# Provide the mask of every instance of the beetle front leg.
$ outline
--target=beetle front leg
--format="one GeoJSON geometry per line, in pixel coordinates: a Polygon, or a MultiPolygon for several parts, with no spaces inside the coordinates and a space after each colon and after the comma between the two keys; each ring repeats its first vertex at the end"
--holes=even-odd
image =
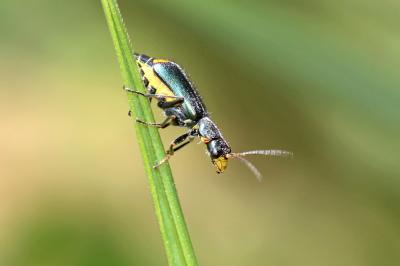
{"type": "Polygon", "coordinates": [[[156,168],[157,168],[170,159],[174,153],[176,151],[180,149],[190,143],[193,139],[191,132],[189,132],[180,136],[173,141],[171,143],[168,150],[166,151],[167,155],[160,161],[153,167],[156,168]]]}

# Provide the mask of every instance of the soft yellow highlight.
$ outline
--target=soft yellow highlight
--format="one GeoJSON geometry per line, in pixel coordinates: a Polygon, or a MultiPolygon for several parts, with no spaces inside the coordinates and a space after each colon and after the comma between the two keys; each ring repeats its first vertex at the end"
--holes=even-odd
{"type": "Polygon", "coordinates": [[[156,63],[166,63],[171,62],[171,61],[164,59],[154,59],[153,62],[156,63]]]}
{"type": "MultiPolygon", "coordinates": [[[[168,96],[175,96],[173,92],[170,89],[154,72],[151,66],[145,64],[139,61],[138,62],[140,67],[144,73],[144,77],[149,81],[149,86],[153,86],[156,90],[156,94],[158,94],[168,96]]],[[[170,97],[166,98],[166,101],[172,101],[176,99],[172,98],[168,98],[170,97]]]]}
{"type": "Polygon", "coordinates": [[[225,156],[222,156],[218,157],[219,158],[213,160],[213,163],[217,169],[217,173],[221,173],[224,172],[227,167],[228,161],[228,160],[225,156]]]}

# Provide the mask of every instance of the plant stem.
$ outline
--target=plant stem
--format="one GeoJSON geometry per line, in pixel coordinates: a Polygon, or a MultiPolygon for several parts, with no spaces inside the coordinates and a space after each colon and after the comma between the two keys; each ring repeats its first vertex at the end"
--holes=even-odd
{"type": "MultiPolygon", "coordinates": [[[[165,156],[164,148],[159,134],[156,128],[136,123],[135,124],[136,133],[145,168],[149,181],[156,214],[165,248],[169,265],[198,265],[180,204],[170,167],[168,162],[155,169],[152,167],[165,156]]],[[[128,87],[136,90],[140,92],[146,92],[141,80],[138,68],[135,63],[133,57],[133,52],[128,34],[122,19],[116,0],[101,0],[108,25],[114,44],[123,78],[124,84],[128,87]]],[[[136,95],[132,93],[128,93],[128,98],[129,104],[133,117],[137,117],[145,121],[154,122],[154,118],[149,101],[144,97],[136,95]]]]}

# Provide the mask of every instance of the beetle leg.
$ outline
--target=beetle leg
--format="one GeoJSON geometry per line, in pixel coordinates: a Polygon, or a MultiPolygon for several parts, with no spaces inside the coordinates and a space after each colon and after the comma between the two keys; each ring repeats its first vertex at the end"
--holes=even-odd
{"type": "Polygon", "coordinates": [[[171,143],[168,150],[166,151],[167,155],[153,167],[156,168],[157,168],[170,159],[174,153],[176,151],[180,149],[188,144],[192,141],[194,137],[192,136],[191,131],[190,131],[178,137],[173,141],[171,143]]]}
{"type": "Polygon", "coordinates": [[[190,119],[187,119],[183,121],[183,122],[185,126],[189,126],[194,124],[194,121],[190,119]]]}
{"type": "Polygon", "coordinates": [[[190,136],[190,132],[188,132],[182,135],[177,138],[170,144],[169,149],[167,152],[167,154],[173,155],[175,150],[181,148],[180,145],[187,145],[182,143],[186,141],[186,140],[190,141],[194,138],[189,138],[190,136]]]}
{"type": "Polygon", "coordinates": [[[172,121],[175,117],[173,116],[171,117],[167,117],[164,121],[160,123],[156,123],[146,122],[142,120],[138,119],[136,119],[136,122],[149,126],[153,126],[159,128],[165,128],[171,124],[171,119],[172,121]]]}
{"type": "Polygon", "coordinates": [[[182,108],[177,108],[171,107],[173,108],[168,108],[164,110],[166,116],[173,116],[176,118],[172,121],[173,125],[184,126],[185,126],[184,122],[183,122],[185,119],[185,115],[181,109],[182,108]]]}
{"type": "Polygon", "coordinates": [[[179,97],[171,101],[160,101],[158,104],[159,107],[163,109],[174,107],[178,105],[183,103],[184,101],[185,100],[181,97],[179,97]]]}
{"type": "Polygon", "coordinates": [[[192,142],[193,138],[191,138],[190,135],[186,141],[181,143],[182,144],[177,145],[174,147],[173,148],[173,153],[177,151],[188,144],[192,142]]]}
{"type": "Polygon", "coordinates": [[[166,98],[170,98],[183,101],[183,97],[171,95],[155,94],[144,94],[145,97],[153,98],[157,98],[158,100],[162,100],[166,98]]]}
{"type": "Polygon", "coordinates": [[[182,99],[183,101],[183,98],[179,96],[170,95],[154,94],[148,93],[144,93],[137,91],[136,91],[125,86],[123,86],[123,89],[128,92],[134,93],[140,95],[141,95],[148,98],[156,98],[160,100],[165,98],[182,99]]]}

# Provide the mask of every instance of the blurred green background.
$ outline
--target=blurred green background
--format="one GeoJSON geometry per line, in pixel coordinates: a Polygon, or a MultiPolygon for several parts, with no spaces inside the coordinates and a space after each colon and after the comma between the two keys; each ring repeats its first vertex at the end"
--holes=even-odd
{"type": "MultiPolygon", "coordinates": [[[[193,144],[179,152],[171,161],[176,183],[200,265],[319,265],[400,265],[400,165],[399,161],[400,105],[400,31],[400,3],[393,1],[270,0],[266,1],[136,1],[120,0],[120,6],[136,51],[157,57],[173,59],[185,68],[201,93],[211,113],[235,151],[254,149],[283,148],[296,152],[294,160],[251,158],[266,177],[260,184],[239,161],[232,161],[226,173],[217,176],[202,146],[193,144]]],[[[1,0],[0,8],[0,266],[86,266],[165,265],[166,261],[132,125],[114,50],[99,1],[21,1],[1,0]]],[[[183,130],[178,128],[172,128],[161,132],[166,144],[183,130]]]]}

